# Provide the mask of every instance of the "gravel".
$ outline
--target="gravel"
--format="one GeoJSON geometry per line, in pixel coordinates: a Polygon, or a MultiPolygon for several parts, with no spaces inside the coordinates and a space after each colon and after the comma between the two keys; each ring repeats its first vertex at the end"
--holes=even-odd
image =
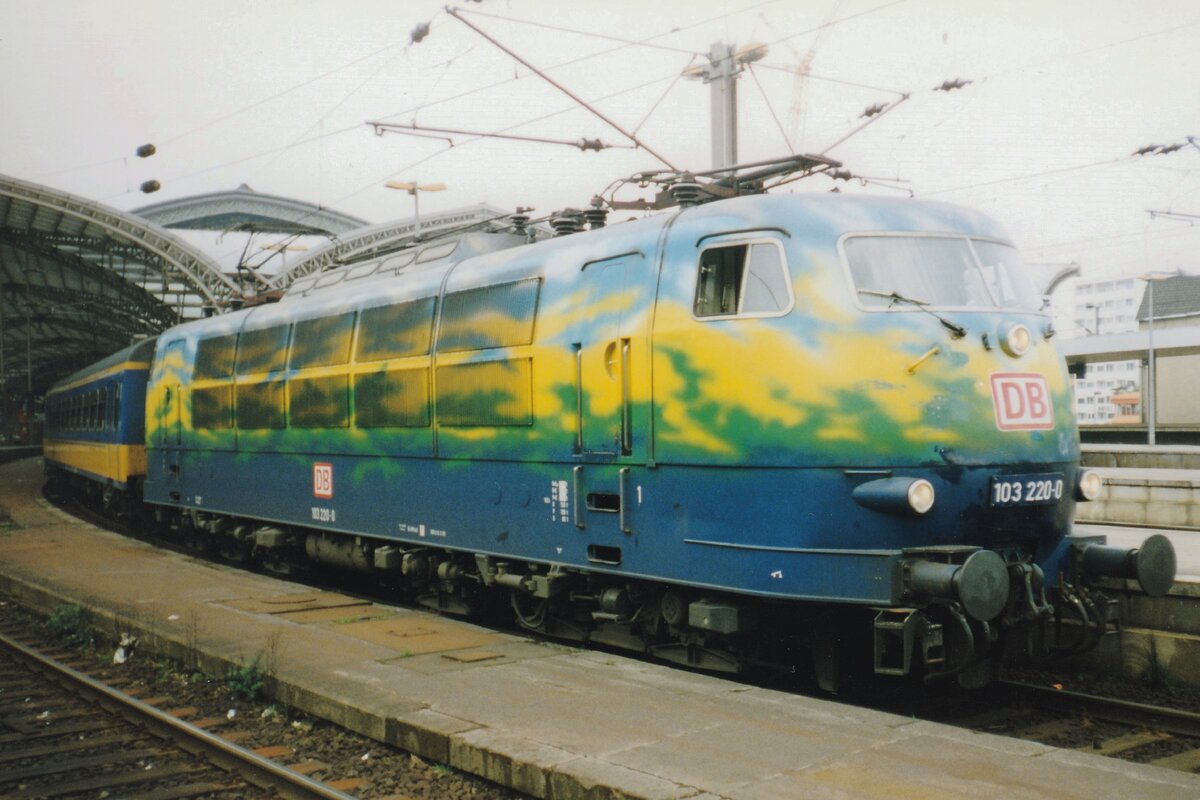
{"type": "Polygon", "coordinates": [[[195,708],[186,720],[221,719],[223,724],[208,729],[249,749],[276,746],[286,746],[291,752],[272,759],[288,765],[312,761],[322,764],[311,773],[312,778],[326,782],[359,779],[364,783],[344,790],[361,798],[432,798],[456,800],[506,800],[526,797],[513,791],[371,739],[259,697],[251,699],[233,693],[230,680],[187,670],[179,663],[134,650],[125,663],[117,665],[112,662],[118,643],[100,639],[91,631],[81,630],[74,636],[50,635],[44,619],[0,596],[0,613],[24,617],[27,634],[42,637],[37,647],[58,652],[68,648],[74,655],[59,658],[73,663],[74,667],[101,681],[116,680],[119,689],[144,699],[169,696],[170,700],[158,705],[165,710],[195,708]]]}

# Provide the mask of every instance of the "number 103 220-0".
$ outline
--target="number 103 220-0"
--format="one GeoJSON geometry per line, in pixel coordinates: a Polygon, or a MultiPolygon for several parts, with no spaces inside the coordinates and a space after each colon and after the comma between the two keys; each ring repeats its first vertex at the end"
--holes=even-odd
{"type": "Polygon", "coordinates": [[[1032,505],[1053,503],[1062,499],[1064,491],[1064,481],[1060,475],[1040,476],[1010,476],[993,478],[990,501],[992,506],[1032,505]]]}

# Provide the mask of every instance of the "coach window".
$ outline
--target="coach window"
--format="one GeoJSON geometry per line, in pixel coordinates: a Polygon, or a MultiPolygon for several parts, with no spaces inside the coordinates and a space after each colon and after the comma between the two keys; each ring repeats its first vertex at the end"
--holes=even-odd
{"type": "Polygon", "coordinates": [[[794,302],[789,275],[781,246],[775,240],[757,240],[709,246],[700,255],[693,311],[697,318],[762,317],[783,315],[790,311],[794,302]]]}

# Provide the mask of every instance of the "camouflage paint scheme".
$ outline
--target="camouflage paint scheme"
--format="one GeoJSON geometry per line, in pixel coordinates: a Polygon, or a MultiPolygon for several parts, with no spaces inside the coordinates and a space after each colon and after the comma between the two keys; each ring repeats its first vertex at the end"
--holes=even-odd
{"type": "MultiPolygon", "coordinates": [[[[858,302],[839,244],[846,234],[877,232],[941,233],[1007,241],[995,223],[972,211],[928,202],[826,195],[740,197],[457,261],[453,257],[411,265],[397,276],[349,282],[301,297],[176,327],[160,336],[147,399],[148,502],[411,543],[773,597],[878,604],[899,603],[901,549],[960,543],[1032,555],[1054,577],[1072,517],[1079,452],[1065,363],[1048,337],[1049,319],[1043,314],[999,309],[938,311],[970,332],[957,340],[931,315],[909,306],[870,310],[858,302]],[[394,358],[289,369],[218,382],[192,380],[199,340],[341,314],[438,297],[438,324],[420,320],[397,334],[394,358]],[[786,258],[795,303],[786,315],[697,319],[692,312],[702,248],[746,240],[778,242],[786,258]],[[191,395],[209,386],[208,398],[266,397],[236,386],[265,380],[291,387],[294,420],[308,402],[345,404],[346,424],[332,428],[214,429],[193,426],[191,395]],[[999,430],[989,377],[998,372],[1042,374],[1052,397],[1052,430],[999,430]],[[924,517],[869,510],[850,498],[855,486],[884,474],[929,479],[938,499],[924,517]],[[1060,502],[1034,507],[991,508],[987,500],[993,475],[1061,473],[1067,490],[1060,502]],[[372,414],[363,386],[395,373],[409,397],[385,401],[407,409],[406,427],[361,427],[355,422],[372,414]],[[466,316],[453,311],[460,292],[536,279],[536,322],[508,313],[518,290],[496,289],[466,316]],[[1015,359],[995,345],[1003,328],[1023,322],[1034,334],[1030,351],[1015,359]],[[331,470],[331,492],[314,488],[314,472],[331,470]],[[301,398],[318,377],[334,392],[301,398]],[[619,497],[622,511],[602,510],[619,497]]],[[[359,352],[364,334],[358,332],[343,352],[359,352]]]]}

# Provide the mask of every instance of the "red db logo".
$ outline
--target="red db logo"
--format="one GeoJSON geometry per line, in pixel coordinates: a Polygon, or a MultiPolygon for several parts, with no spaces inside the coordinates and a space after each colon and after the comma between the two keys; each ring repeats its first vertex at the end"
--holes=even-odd
{"type": "Polygon", "coordinates": [[[333,496],[333,473],[332,464],[321,462],[313,464],[313,491],[314,497],[324,499],[331,499],[333,496]]]}
{"type": "Polygon", "coordinates": [[[999,430],[1029,430],[1050,429],[1054,427],[1052,403],[1045,376],[1033,373],[996,373],[991,376],[991,382],[996,422],[999,430]]]}

